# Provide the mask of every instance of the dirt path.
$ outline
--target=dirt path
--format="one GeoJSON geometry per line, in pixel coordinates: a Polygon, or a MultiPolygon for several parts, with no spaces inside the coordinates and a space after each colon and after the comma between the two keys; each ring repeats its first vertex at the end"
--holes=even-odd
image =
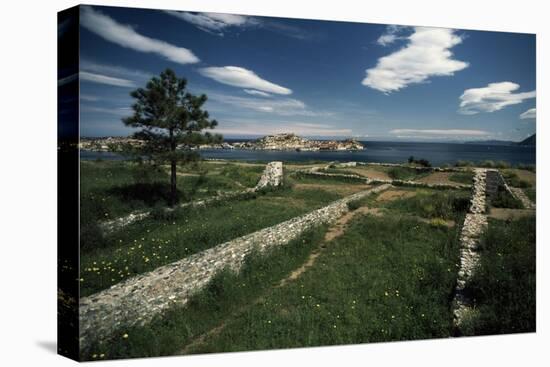
{"type": "MultiPolygon", "coordinates": [[[[324,240],[318,248],[312,251],[306,260],[301,266],[294,270],[286,277],[281,280],[274,288],[280,288],[297,279],[313,266],[320,255],[330,244],[334,240],[343,235],[349,223],[355,216],[360,215],[369,214],[378,216],[383,214],[379,208],[373,208],[364,206],[352,211],[347,212],[332,225],[329,228],[325,234],[324,240]]],[[[185,346],[182,351],[176,354],[188,354],[202,344],[208,339],[219,335],[225,327],[228,321],[244,312],[250,307],[257,304],[263,300],[263,296],[260,296],[248,305],[242,308],[237,310],[224,321],[217,326],[197,337],[185,346]]],[[[406,196],[413,196],[414,192],[399,190],[388,190],[383,192],[380,196],[389,191],[390,193],[383,198],[383,201],[391,201],[406,196]]],[[[365,185],[360,185],[363,189],[365,185]]]]}
{"type": "Polygon", "coordinates": [[[382,203],[393,201],[399,199],[412,197],[416,195],[416,191],[400,190],[387,190],[383,192],[377,197],[377,202],[382,203]]]}
{"type": "Polygon", "coordinates": [[[488,216],[491,218],[502,220],[513,220],[529,216],[535,216],[535,210],[523,209],[518,209],[496,208],[491,208],[490,212],[488,216]]]}
{"type": "Polygon", "coordinates": [[[446,172],[434,172],[417,180],[416,181],[429,184],[456,184],[456,182],[450,180],[449,178],[452,173],[446,172]]]}
{"type": "Polygon", "coordinates": [[[385,172],[384,171],[373,168],[366,168],[362,167],[350,168],[346,167],[345,170],[348,171],[353,172],[371,179],[380,180],[391,180],[391,177],[385,172]]]}
{"type": "MultiPolygon", "coordinates": [[[[316,260],[321,254],[324,249],[326,249],[330,242],[344,234],[348,223],[358,214],[369,214],[380,215],[378,208],[361,207],[354,211],[348,212],[341,217],[329,228],[324,237],[324,240],[319,247],[312,252],[301,266],[293,271],[285,278],[280,281],[274,288],[279,288],[284,286],[288,283],[297,279],[310,268],[315,264],[316,260]]],[[[260,296],[250,304],[236,311],[223,322],[196,338],[185,347],[179,354],[187,354],[191,352],[210,338],[218,335],[222,332],[226,325],[227,321],[237,316],[253,305],[260,303],[264,298],[260,296]]]]}

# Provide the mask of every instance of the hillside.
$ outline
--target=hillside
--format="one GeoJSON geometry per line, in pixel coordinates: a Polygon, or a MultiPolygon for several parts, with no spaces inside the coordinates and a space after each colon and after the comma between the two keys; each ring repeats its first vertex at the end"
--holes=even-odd
{"type": "Polygon", "coordinates": [[[522,141],[518,143],[518,145],[525,146],[536,146],[536,134],[534,134],[530,136],[522,141]]]}

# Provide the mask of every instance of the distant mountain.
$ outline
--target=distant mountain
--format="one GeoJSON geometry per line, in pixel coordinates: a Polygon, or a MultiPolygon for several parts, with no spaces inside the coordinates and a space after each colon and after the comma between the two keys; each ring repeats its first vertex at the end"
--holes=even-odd
{"type": "Polygon", "coordinates": [[[463,143],[467,144],[484,145],[515,145],[519,143],[517,143],[512,141],[498,140],[480,140],[478,141],[468,141],[463,143]]]}
{"type": "Polygon", "coordinates": [[[518,143],[516,144],[523,146],[536,146],[536,134],[534,134],[529,137],[518,143]]]}

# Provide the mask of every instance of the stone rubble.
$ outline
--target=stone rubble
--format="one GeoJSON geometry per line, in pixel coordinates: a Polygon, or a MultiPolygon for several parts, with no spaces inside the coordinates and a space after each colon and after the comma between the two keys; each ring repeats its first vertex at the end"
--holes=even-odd
{"type": "Polygon", "coordinates": [[[191,255],[179,261],[160,267],[150,272],[136,276],[93,295],[80,299],[80,342],[82,350],[87,350],[94,341],[105,339],[117,329],[134,325],[144,325],[156,315],[175,305],[185,305],[191,296],[207,284],[222,269],[227,268],[238,271],[247,255],[254,250],[262,252],[270,248],[285,244],[301,235],[306,230],[320,224],[333,222],[348,211],[347,203],[387,189],[392,186],[386,184],[356,193],[334,202],[320,209],[219,245],[196,254],[191,255]]]}
{"type": "Polygon", "coordinates": [[[283,163],[279,161],[275,161],[267,164],[265,169],[261,177],[254,190],[257,191],[269,186],[277,187],[283,184],[283,163]]]}
{"type": "Polygon", "coordinates": [[[465,218],[460,237],[461,248],[460,253],[460,264],[453,302],[453,315],[455,327],[460,328],[461,324],[472,313],[472,301],[465,292],[466,286],[468,281],[472,276],[479,261],[479,241],[481,236],[488,226],[486,211],[487,206],[486,202],[487,194],[486,189],[487,169],[477,168],[474,171],[472,194],[469,211],[465,218]]]}
{"type": "Polygon", "coordinates": [[[513,187],[509,187],[510,190],[513,196],[521,202],[525,209],[535,210],[536,208],[536,204],[531,201],[525,194],[523,190],[520,188],[513,187]]]}

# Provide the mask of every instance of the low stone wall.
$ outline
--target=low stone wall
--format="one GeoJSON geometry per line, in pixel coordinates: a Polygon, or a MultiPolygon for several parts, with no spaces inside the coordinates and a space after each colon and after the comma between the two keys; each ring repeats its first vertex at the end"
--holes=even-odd
{"type": "Polygon", "coordinates": [[[321,169],[316,167],[315,169],[311,169],[299,171],[302,174],[314,176],[319,176],[350,179],[355,180],[369,184],[389,184],[397,186],[422,187],[436,189],[467,189],[471,188],[471,185],[456,183],[452,184],[444,183],[429,183],[407,180],[391,180],[373,179],[356,174],[332,173],[323,172],[321,169]]]}
{"type": "MultiPolygon", "coordinates": [[[[255,187],[239,191],[222,193],[216,196],[187,203],[180,204],[178,208],[202,206],[208,205],[220,201],[236,198],[240,196],[244,196],[250,193],[270,186],[275,187],[282,185],[283,181],[283,162],[275,162],[268,163],[260,179],[255,187]]],[[[104,233],[111,233],[133,223],[147,218],[152,213],[149,211],[142,210],[144,211],[135,211],[126,216],[103,222],[99,224],[100,227],[104,233]]],[[[172,210],[171,208],[166,208],[167,211],[172,210]]]]}
{"type": "Polygon", "coordinates": [[[469,317],[472,312],[472,301],[465,292],[468,280],[470,279],[474,272],[479,260],[479,241],[481,236],[487,227],[486,205],[487,191],[487,170],[479,168],[474,170],[475,172],[469,211],[465,218],[460,237],[461,248],[460,253],[460,264],[453,302],[453,319],[455,327],[459,329],[463,321],[469,317]]]}
{"type": "Polygon", "coordinates": [[[488,199],[490,200],[494,198],[498,192],[500,187],[505,187],[507,191],[511,192],[510,191],[504,179],[498,170],[492,169],[486,169],[486,194],[488,199]]]}
{"type": "Polygon", "coordinates": [[[536,204],[534,203],[529,199],[521,188],[512,187],[508,187],[514,197],[521,202],[525,209],[535,210],[536,208],[536,204]]]}
{"type": "Polygon", "coordinates": [[[138,324],[143,325],[149,321],[156,315],[175,305],[185,305],[191,296],[207,284],[221,269],[228,268],[238,271],[247,255],[254,250],[264,251],[270,248],[285,244],[301,235],[304,231],[314,226],[335,221],[348,210],[347,203],[387,189],[391,185],[382,185],[346,197],[320,209],[222,244],[161,267],[148,273],[137,276],[115,285],[108,289],[80,300],[80,341],[82,350],[87,350],[92,342],[106,338],[116,329],[138,324]]]}

